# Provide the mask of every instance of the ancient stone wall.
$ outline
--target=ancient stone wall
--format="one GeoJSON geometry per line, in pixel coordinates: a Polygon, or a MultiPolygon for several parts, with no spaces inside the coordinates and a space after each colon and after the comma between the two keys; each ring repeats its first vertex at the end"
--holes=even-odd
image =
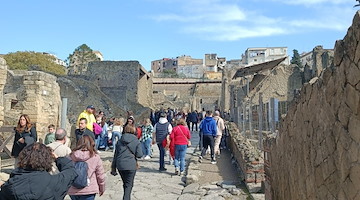
{"type": "Polygon", "coordinates": [[[44,137],[48,130],[47,128],[49,124],[54,124],[55,126],[59,126],[61,101],[60,96],[60,88],[56,81],[56,77],[47,73],[38,71],[15,71],[7,70],[6,63],[5,61],[1,59],[0,66],[0,123],[7,125],[16,125],[21,114],[25,114],[29,115],[31,122],[36,124],[39,139],[44,137]]]}
{"type": "Polygon", "coordinates": [[[0,56],[0,125],[1,127],[4,123],[4,87],[6,83],[7,77],[7,70],[6,61],[2,58],[0,56]]]}
{"type": "Polygon", "coordinates": [[[271,145],[270,152],[271,169],[268,170],[271,178],[271,194],[267,194],[267,199],[360,199],[360,166],[359,162],[360,154],[360,45],[360,15],[359,10],[354,17],[353,24],[348,30],[344,40],[336,42],[334,60],[334,67],[330,67],[324,70],[321,77],[313,79],[302,88],[301,94],[289,111],[285,119],[281,124],[278,136],[271,145]]]}

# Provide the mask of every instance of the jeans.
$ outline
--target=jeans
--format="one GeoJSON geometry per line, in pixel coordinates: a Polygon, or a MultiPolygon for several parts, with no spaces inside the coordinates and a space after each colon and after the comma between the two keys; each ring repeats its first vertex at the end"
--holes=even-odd
{"type": "Polygon", "coordinates": [[[214,160],[215,160],[214,153],[214,136],[210,135],[203,135],[203,145],[201,155],[202,156],[204,157],[206,155],[206,151],[210,145],[211,156],[211,159],[214,160]]]}
{"type": "Polygon", "coordinates": [[[160,153],[159,160],[159,165],[160,165],[159,169],[164,169],[165,167],[164,156],[165,158],[165,149],[162,145],[162,143],[157,143],[157,145],[159,149],[159,155],[160,153]]]}
{"type": "Polygon", "coordinates": [[[143,154],[145,156],[150,156],[151,154],[151,144],[152,140],[153,139],[149,138],[148,139],[142,142],[141,141],[143,154]]]}
{"type": "Polygon", "coordinates": [[[136,170],[119,170],[119,173],[123,182],[123,187],[124,191],[123,200],[130,200],[131,198],[131,192],[133,187],[135,174],[136,174],[136,170]]]}
{"type": "Polygon", "coordinates": [[[95,135],[95,149],[98,150],[100,145],[101,136],[99,135],[95,135]]]}
{"type": "Polygon", "coordinates": [[[73,200],[93,200],[95,199],[95,195],[97,194],[90,194],[86,195],[70,195],[70,198],[73,200]]]}
{"type": "Polygon", "coordinates": [[[185,158],[187,147],[187,145],[175,145],[175,159],[174,164],[175,168],[179,168],[180,166],[180,172],[183,172],[185,168],[185,158]]]}
{"type": "Polygon", "coordinates": [[[114,131],[116,132],[112,132],[112,138],[113,150],[115,153],[116,145],[117,141],[119,141],[122,135],[120,132],[114,131]]]}

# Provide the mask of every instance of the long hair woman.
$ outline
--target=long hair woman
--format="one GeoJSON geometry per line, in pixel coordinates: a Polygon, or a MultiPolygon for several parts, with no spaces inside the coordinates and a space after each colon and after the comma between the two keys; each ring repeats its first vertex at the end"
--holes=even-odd
{"type": "Polygon", "coordinates": [[[88,186],[84,188],[80,189],[71,186],[68,192],[72,200],[80,200],[84,199],[89,200],[95,199],[96,194],[102,195],[105,190],[105,178],[103,165],[100,156],[96,153],[95,144],[94,140],[89,136],[85,135],[80,138],[78,142],[76,147],[74,148],[72,153],[70,154],[70,158],[75,162],[83,161],[87,163],[88,167],[88,178],[90,181],[88,186]]]}
{"type": "Polygon", "coordinates": [[[37,133],[35,127],[31,122],[29,116],[25,114],[24,114],[19,117],[19,120],[16,128],[15,129],[15,137],[14,142],[12,148],[11,157],[12,155],[15,159],[15,169],[17,166],[19,153],[27,146],[32,144],[37,141],[37,133]]]}
{"type": "Polygon", "coordinates": [[[124,118],[115,118],[114,125],[113,123],[112,130],[112,138],[113,150],[115,153],[116,145],[117,141],[119,141],[122,135],[123,130],[124,118]]]}
{"type": "Polygon", "coordinates": [[[111,174],[116,176],[116,168],[120,174],[123,184],[124,191],[123,200],[130,200],[131,194],[137,167],[137,159],[142,157],[143,155],[140,143],[136,135],[136,127],[132,125],[128,125],[124,127],[124,132],[120,140],[117,142],[114,156],[112,164],[112,169],[111,174]]]}
{"type": "Polygon", "coordinates": [[[191,137],[190,131],[189,130],[184,119],[180,117],[180,119],[176,121],[177,125],[178,126],[174,127],[170,135],[171,143],[175,144],[175,159],[174,163],[175,167],[175,174],[178,175],[183,175],[185,167],[185,158],[187,147],[188,144],[191,137]]]}
{"type": "Polygon", "coordinates": [[[14,169],[10,176],[9,180],[2,185],[0,191],[0,199],[4,200],[23,199],[35,199],[39,200],[58,199],[64,199],[65,196],[71,184],[77,175],[73,163],[70,159],[63,157],[58,157],[53,153],[52,149],[40,143],[34,143],[25,147],[19,154],[18,158],[19,160],[18,167],[14,169]],[[52,175],[49,173],[52,169],[52,164],[54,160],[60,172],[56,175],[52,175]]]}

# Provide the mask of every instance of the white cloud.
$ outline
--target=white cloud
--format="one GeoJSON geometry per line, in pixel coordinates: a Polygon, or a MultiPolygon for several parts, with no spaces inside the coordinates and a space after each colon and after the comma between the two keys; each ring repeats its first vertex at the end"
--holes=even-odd
{"type": "MultiPolygon", "coordinates": [[[[349,17],[353,14],[352,5],[349,8],[338,5],[348,0],[271,0],[291,4],[320,4],[312,8],[308,8],[304,13],[304,17],[300,18],[292,18],[291,14],[277,17],[270,17],[253,10],[247,10],[239,6],[237,2],[227,3],[223,0],[195,0],[197,1],[185,0],[181,1],[173,0],[181,5],[175,10],[176,14],[164,14],[153,17],[157,21],[162,22],[166,21],[178,23],[179,30],[182,32],[195,35],[203,39],[223,41],[232,41],[245,38],[262,37],[276,35],[290,34],[298,32],[304,32],[323,29],[330,30],[341,31],[345,30],[351,22],[348,22],[349,17]],[[324,5],[325,1],[330,5],[324,5]]],[[[294,9],[291,5],[289,9],[294,9]]]]}
{"type": "Polygon", "coordinates": [[[274,1],[281,2],[286,4],[301,5],[306,5],[323,4],[347,4],[351,5],[356,1],[350,0],[272,0],[274,1]]]}

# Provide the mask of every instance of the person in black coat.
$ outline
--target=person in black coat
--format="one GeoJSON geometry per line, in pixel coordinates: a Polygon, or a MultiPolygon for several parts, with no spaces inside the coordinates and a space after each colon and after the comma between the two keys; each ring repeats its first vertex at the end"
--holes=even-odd
{"type": "Polygon", "coordinates": [[[81,118],[79,121],[79,129],[77,129],[75,130],[76,142],[77,143],[81,137],[86,135],[90,136],[95,142],[95,137],[94,132],[93,132],[87,128],[87,122],[86,118],[81,118]]]}
{"type": "Polygon", "coordinates": [[[70,159],[63,157],[57,157],[53,152],[51,148],[41,143],[33,143],[22,150],[19,155],[19,159],[18,168],[15,168],[10,175],[10,178],[1,186],[0,195],[0,200],[46,200],[50,199],[59,200],[64,198],[71,184],[77,176],[73,163],[70,159]],[[49,173],[52,169],[52,164],[54,160],[60,172],[59,174],[53,175],[49,173]]]}
{"type": "Polygon", "coordinates": [[[14,142],[12,148],[11,154],[15,159],[15,168],[17,167],[18,157],[21,150],[27,146],[32,144],[37,141],[37,133],[35,127],[31,123],[28,115],[24,114],[20,116],[17,127],[13,130],[15,130],[15,137],[14,142]]]}
{"type": "Polygon", "coordinates": [[[121,178],[123,182],[124,193],[123,198],[125,200],[130,200],[131,193],[137,168],[138,168],[137,163],[137,159],[143,156],[141,145],[136,135],[136,131],[135,126],[131,125],[127,125],[124,129],[124,133],[119,141],[117,142],[115,152],[112,163],[112,167],[111,174],[115,176],[116,174],[116,168],[120,174],[121,178]]]}

